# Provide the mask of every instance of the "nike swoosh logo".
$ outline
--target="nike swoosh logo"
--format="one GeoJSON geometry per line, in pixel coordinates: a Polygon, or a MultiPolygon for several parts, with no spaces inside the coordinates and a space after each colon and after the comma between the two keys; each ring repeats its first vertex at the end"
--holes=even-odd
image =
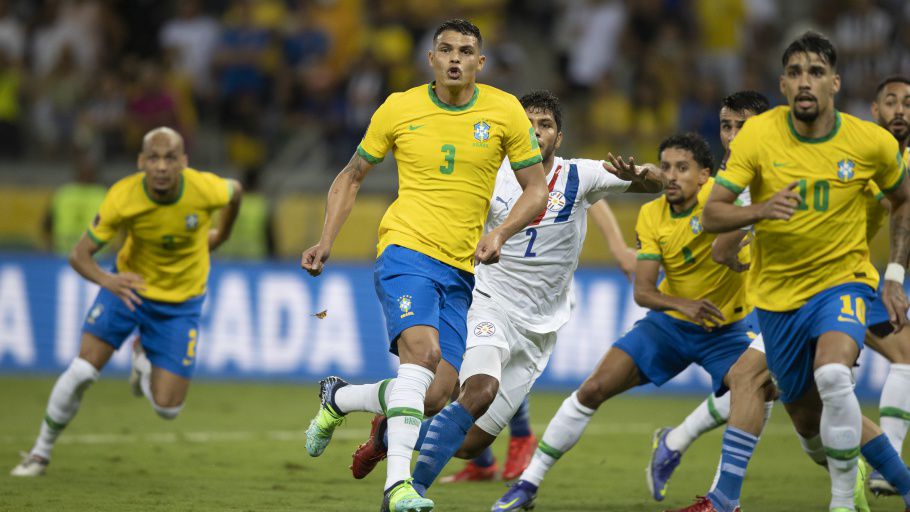
{"type": "Polygon", "coordinates": [[[842,322],[859,323],[856,319],[839,315],[837,318],[838,321],[842,322]]]}
{"type": "Polygon", "coordinates": [[[408,126],[409,130],[414,131],[426,125],[424,124],[420,124],[422,125],[410,125],[408,126]]]}
{"type": "Polygon", "coordinates": [[[779,162],[775,161],[771,164],[775,167],[785,167],[789,166],[789,163],[787,162],[779,162]]]}
{"type": "Polygon", "coordinates": [[[516,503],[519,499],[520,498],[516,498],[511,501],[507,503],[503,504],[498,504],[497,507],[499,509],[504,510],[510,507],[516,503]]]}

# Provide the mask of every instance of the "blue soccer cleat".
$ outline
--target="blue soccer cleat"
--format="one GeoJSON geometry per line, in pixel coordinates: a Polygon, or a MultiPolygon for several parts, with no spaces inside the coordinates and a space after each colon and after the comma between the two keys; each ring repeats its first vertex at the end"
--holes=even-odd
{"type": "Polygon", "coordinates": [[[681,453],[677,451],[669,449],[666,445],[666,436],[673,429],[664,427],[656,430],[652,436],[652,451],[649,465],[646,469],[646,476],[647,484],[653,498],[657,501],[661,501],[665,498],[668,482],[671,476],[680,463],[681,459],[681,453]]]}
{"type": "Polygon", "coordinates": [[[519,480],[492,506],[491,511],[496,512],[522,510],[532,510],[535,505],[535,501],[538,487],[524,480],[519,480]]]}
{"type": "Polygon", "coordinates": [[[323,453],[330,441],[336,427],[344,421],[344,413],[340,412],[334,401],[334,397],[336,390],[349,384],[339,377],[331,376],[320,381],[320,397],[321,403],[320,408],[316,416],[311,422],[306,432],[306,450],[311,457],[318,457],[323,453]]]}

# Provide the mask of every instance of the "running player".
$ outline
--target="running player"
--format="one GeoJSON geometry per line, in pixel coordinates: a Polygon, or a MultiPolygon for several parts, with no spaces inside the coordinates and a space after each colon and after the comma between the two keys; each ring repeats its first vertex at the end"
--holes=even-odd
{"type": "MultiPolygon", "coordinates": [[[[866,344],[887,358],[891,364],[880,398],[880,425],[897,453],[901,453],[910,420],[910,365],[910,329],[904,329],[892,334],[893,330],[881,301],[874,301],[869,311],[866,344]]],[[[898,142],[905,168],[910,162],[907,147],[910,137],[910,77],[892,76],[883,80],[877,88],[875,99],[872,105],[872,115],[878,124],[889,131],[898,142]]],[[[887,201],[871,181],[867,192],[867,240],[871,240],[884,224],[888,211],[887,201]]],[[[874,471],[869,478],[870,489],[876,494],[894,494],[897,490],[886,481],[879,471],[874,471]]]]}
{"type": "Polygon", "coordinates": [[[377,293],[385,313],[391,351],[401,358],[396,380],[353,386],[334,376],[321,381],[321,408],[307,430],[307,450],[311,456],[320,456],[346,413],[354,411],[387,412],[389,449],[383,506],[397,512],[433,510],[433,502],[418,495],[410,484],[411,457],[423,417],[441,409],[453,393],[465,348],[467,311],[472,299],[474,263],[496,264],[504,241],[531,222],[546,205],[547,188],[537,139],[516,97],[474,81],[483,64],[481,31],[467,20],[450,20],[437,27],[428,57],[436,81],[389,97],[377,110],[360,145],[329,191],[326,218],[320,243],[304,252],[301,265],[313,276],[321,273],[335,239],[349,213],[366,173],[391,150],[398,165],[399,193],[380,223],[378,254],[374,275],[377,293]],[[499,165],[507,155],[520,189],[512,199],[508,216],[498,228],[481,236],[499,165]]]}
{"type": "Polygon", "coordinates": [[[170,128],[156,128],[145,135],[138,159],[139,172],[120,180],[109,189],[94,220],[70,254],[70,263],[77,273],[102,287],[84,322],[79,355],[58,379],[50,395],[44,420],[34,447],[12,471],[14,476],[35,476],[44,474],[57,438],[76,414],[84,393],[99,377],[101,371],[115,351],[136,328],[142,343],[134,347],[132,386],[147,398],[158,415],[166,419],[174,419],[182,409],[196,362],[199,321],[209,269],[209,252],[227,240],[239,209],[242,191],[238,182],[188,168],[182,136],[170,128]],[[118,234],[120,227],[127,231],[126,241],[118,253],[114,272],[104,271],[92,256],[118,234]],[[210,229],[214,212],[224,206],[217,228],[210,229]]]}
{"type": "MultiPolygon", "coordinates": [[[[780,87],[789,104],[750,119],[732,145],[730,159],[705,207],[705,229],[721,233],[754,224],[756,233],[748,294],[757,311],[766,344],[768,366],[777,379],[782,399],[797,431],[806,439],[819,430],[832,482],[831,510],[853,511],[853,493],[860,450],[868,461],[897,487],[910,507],[910,474],[883,434],[863,444],[863,422],[850,369],[861,350],[866,328],[866,310],[873,299],[879,276],[869,260],[865,234],[865,207],[863,191],[870,180],[880,186],[891,203],[892,235],[891,260],[884,277],[881,297],[891,322],[898,330],[906,324],[907,299],[902,286],[910,239],[910,194],[896,140],[882,128],[834,110],[833,99],[841,83],[836,71],[836,49],[823,35],[809,31],[788,46],[783,55],[780,87]],[[749,185],[754,204],[742,207],[733,204],[737,195],[749,185]]],[[[731,511],[736,509],[743,476],[755,443],[750,437],[725,435],[719,484],[707,497],[684,511],[731,511]]]]}
{"type": "Polygon", "coordinates": [[[694,363],[706,369],[711,375],[715,392],[721,392],[731,384],[727,371],[751,344],[746,317],[751,310],[745,299],[745,275],[716,262],[711,258],[712,246],[717,240],[724,244],[726,238],[741,237],[738,232],[716,235],[705,233],[701,223],[702,210],[713,183],[711,176],[714,162],[707,142],[695,133],[669,137],[659,147],[662,170],[668,181],[665,195],[641,207],[636,228],[639,244],[638,265],[635,273],[634,292],[636,303],[652,310],[613,345],[581,387],[565,400],[546,430],[531,463],[516,485],[494,504],[493,510],[525,510],[533,507],[539,485],[555,462],[577,443],[595,411],[603,402],[634,387],[651,382],[660,386],[694,363]],[[657,285],[661,265],[665,272],[665,280],[657,285]]]}

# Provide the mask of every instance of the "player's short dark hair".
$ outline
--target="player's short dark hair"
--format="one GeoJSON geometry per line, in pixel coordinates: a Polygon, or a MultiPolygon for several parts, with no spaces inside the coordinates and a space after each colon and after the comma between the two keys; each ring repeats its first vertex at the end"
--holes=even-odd
{"type": "Polygon", "coordinates": [[[890,75],[882,80],[878,85],[876,89],[875,96],[877,98],[884,88],[888,85],[892,83],[901,83],[905,84],[910,85],[910,78],[904,75],[890,75]]]}
{"type": "Polygon", "coordinates": [[[722,106],[727,108],[731,111],[741,113],[746,111],[750,111],[756,114],[762,113],[766,111],[770,108],[770,102],[764,95],[758,92],[750,90],[743,90],[731,94],[722,99],[722,106]]]}
{"type": "Polygon", "coordinates": [[[786,67],[791,56],[796,53],[817,53],[822,60],[835,69],[837,60],[837,52],[835,46],[827,37],[820,33],[812,30],[808,30],[793,42],[784,50],[782,57],[782,66],[786,67]]]}
{"type": "Polygon", "coordinates": [[[556,123],[557,131],[561,131],[562,116],[560,102],[557,96],[547,90],[535,90],[522,96],[519,100],[522,106],[525,110],[534,109],[552,114],[556,123]]]}
{"type": "Polygon", "coordinates": [[[448,31],[454,31],[465,35],[474,36],[478,42],[478,47],[482,47],[482,37],[479,28],[468,20],[460,19],[450,19],[438,26],[434,34],[433,39],[434,43],[443,32],[448,31]]]}
{"type": "Polygon", "coordinates": [[[662,141],[659,147],[659,155],[667,148],[676,148],[690,151],[695,161],[703,168],[714,169],[714,158],[709,144],[707,140],[699,134],[692,132],[673,135],[662,141]]]}

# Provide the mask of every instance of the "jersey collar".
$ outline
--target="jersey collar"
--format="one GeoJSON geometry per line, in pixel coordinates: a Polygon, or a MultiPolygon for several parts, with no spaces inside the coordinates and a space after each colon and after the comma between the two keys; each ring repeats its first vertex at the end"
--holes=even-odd
{"type": "Polygon", "coordinates": [[[147,185],[147,181],[145,176],[143,176],[142,181],[142,186],[145,193],[149,200],[156,204],[161,205],[168,205],[177,203],[181,199],[184,192],[185,186],[185,180],[183,174],[179,175],[180,182],[178,195],[172,200],[168,201],[160,201],[153,198],[148,189],[147,185]]]}
{"type": "Polygon", "coordinates": [[[823,143],[833,138],[838,132],[841,125],[841,115],[839,111],[835,110],[835,123],[833,128],[828,134],[818,138],[809,138],[801,136],[796,130],[793,123],[791,111],[788,111],[786,116],[789,129],[791,133],[799,142],[812,144],[823,143]]]}
{"type": "Polygon", "coordinates": [[[437,106],[448,111],[459,112],[467,110],[474,106],[479,96],[479,84],[474,83],[474,92],[470,100],[466,104],[458,106],[449,105],[441,101],[438,97],[435,90],[435,80],[428,84],[428,91],[431,101],[437,106]]]}

